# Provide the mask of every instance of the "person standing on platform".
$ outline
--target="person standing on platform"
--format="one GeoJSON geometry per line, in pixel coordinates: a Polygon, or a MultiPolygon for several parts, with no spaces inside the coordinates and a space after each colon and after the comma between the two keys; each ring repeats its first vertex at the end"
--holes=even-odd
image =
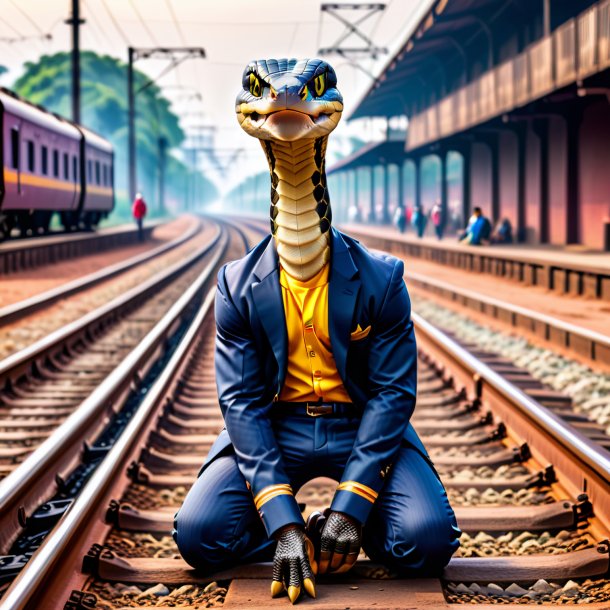
{"type": "Polygon", "coordinates": [[[147,207],[143,197],[141,193],[137,193],[132,206],[132,214],[137,223],[138,229],[138,237],[139,241],[144,241],[144,237],[143,222],[147,212],[147,207]]]}
{"type": "Polygon", "coordinates": [[[491,231],[491,224],[488,218],[484,216],[480,207],[475,207],[473,213],[465,230],[460,238],[460,242],[471,245],[482,245],[483,242],[489,242],[491,231]]]}
{"type": "Polygon", "coordinates": [[[427,217],[424,213],[422,206],[416,205],[413,211],[412,215],[411,222],[419,238],[422,238],[425,231],[426,226],[427,222],[427,217]]]}
{"type": "Polygon", "coordinates": [[[405,232],[407,220],[406,219],[406,215],[405,210],[403,206],[398,206],[395,211],[393,220],[395,225],[401,234],[405,232]]]}
{"type": "Polygon", "coordinates": [[[443,235],[442,212],[442,207],[440,201],[437,200],[431,211],[430,217],[432,222],[434,226],[435,233],[438,239],[441,240],[443,235]]]}

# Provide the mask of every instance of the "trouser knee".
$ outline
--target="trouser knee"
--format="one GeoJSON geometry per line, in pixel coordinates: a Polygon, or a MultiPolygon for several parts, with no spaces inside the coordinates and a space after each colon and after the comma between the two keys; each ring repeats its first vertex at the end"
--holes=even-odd
{"type": "Polygon", "coordinates": [[[433,576],[440,574],[459,545],[458,536],[460,531],[456,528],[447,534],[447,527],[441,527],[437,528],[438,535],[431,535],[429,528],[419,530],[407,527],[403,527],[393,535],[379,536],[373,532],[369,535],[365,534],[364,549],[370,558],[400,573],[409,573],[420,576],[425,575],[433,576]]]}

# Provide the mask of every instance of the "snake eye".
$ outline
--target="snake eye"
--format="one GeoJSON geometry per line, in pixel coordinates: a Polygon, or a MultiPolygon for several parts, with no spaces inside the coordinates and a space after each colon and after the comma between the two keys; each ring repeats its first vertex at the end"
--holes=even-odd
{"type": "Polygon", "coordinates": [[[256,97],[261,97],[263,88],[262,83],[258,76],[254,73],[250,73],[249,78],[249,90],[252,95],[256,97]]]}
{"type": "Polygon", "coordinates": [[[324,72],[315,77],[314,82],[314,88],[316,97],[321,97],[325,93],[327,88],[327,84],[326,73],[324,72]]]}

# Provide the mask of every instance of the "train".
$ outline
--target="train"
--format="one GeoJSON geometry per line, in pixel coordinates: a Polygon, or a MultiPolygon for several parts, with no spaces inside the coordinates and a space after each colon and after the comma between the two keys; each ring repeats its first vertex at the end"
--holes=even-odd
{"type": "Polygon", "coordinates": [[[0,88],[0,163],[3,170],[0,175],[0,241],[9,238],[16,227],[22,236],[48,233],[53,214],[57,213],[61,224],[66,231],[91,230],[113,210],[115,202],[114,183],[114,149],[106,139],[86,128],[21,98],[9,89],[0,88]]]}

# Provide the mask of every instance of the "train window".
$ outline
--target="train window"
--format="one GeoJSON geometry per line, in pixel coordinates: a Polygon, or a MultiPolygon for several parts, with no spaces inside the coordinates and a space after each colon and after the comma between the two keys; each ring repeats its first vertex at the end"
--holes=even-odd
{"type": "Polygon", "coordinates": [[[103,184],[104,186],[108,186],[108,168],[106,164],[103,164],[102,168],[103,172],[103,184]]]}
{"type": "Polygon", "coordinates": [[[78,182],[78,165],[77,158],[78,157],[74,156],[72,157],[73,161],[73,178],[74,182],[78,182]]]}
{"type": "Polygon", "coordinates": [[[87,160],[87,182],[92,184],[93,180],[93,165],[91,160],[87,160]]]}
{"type": "Polygon", "coordinates": [[[19,170],[20,166],[20,152],[19,147],[20,143],[19,134],[19,129],[14,127],[11,130],[11,141],[12,163],[11,168],[19,170]]]}
{"type": "Polygon", "coordinates": [[[64,170],[63,177],[64,175],[64,180],[68,181],[69,179],[69,157],[68,153],[64,153],[63,156],[63,162],[64,170]]]}
{"type": "Polygon", "coordinates": [[[59,151],[55,149],[53,151],[53,176],[57,178],[58,177],[60,172],[59,167],[59,151]]]}
{"type": "Polygon", "coordinates": [[[35,172],[35,146],[33,140],[27,140],[28,166],[28,170],[31,172],[35,172]]]}
{"type": "Polygon", "coordinates": [[[41,156],[42,174],[44,175],[48,175],[48,149],[46,146],[42,146],[41,149],[41,156]]]}
{"type": "Polygon", "coordinates": [[[102,183],[101,182],[100,162],[96,160],[95,164],[95,170],[96,180],[96,184],[100,185],[102,183]]]}

